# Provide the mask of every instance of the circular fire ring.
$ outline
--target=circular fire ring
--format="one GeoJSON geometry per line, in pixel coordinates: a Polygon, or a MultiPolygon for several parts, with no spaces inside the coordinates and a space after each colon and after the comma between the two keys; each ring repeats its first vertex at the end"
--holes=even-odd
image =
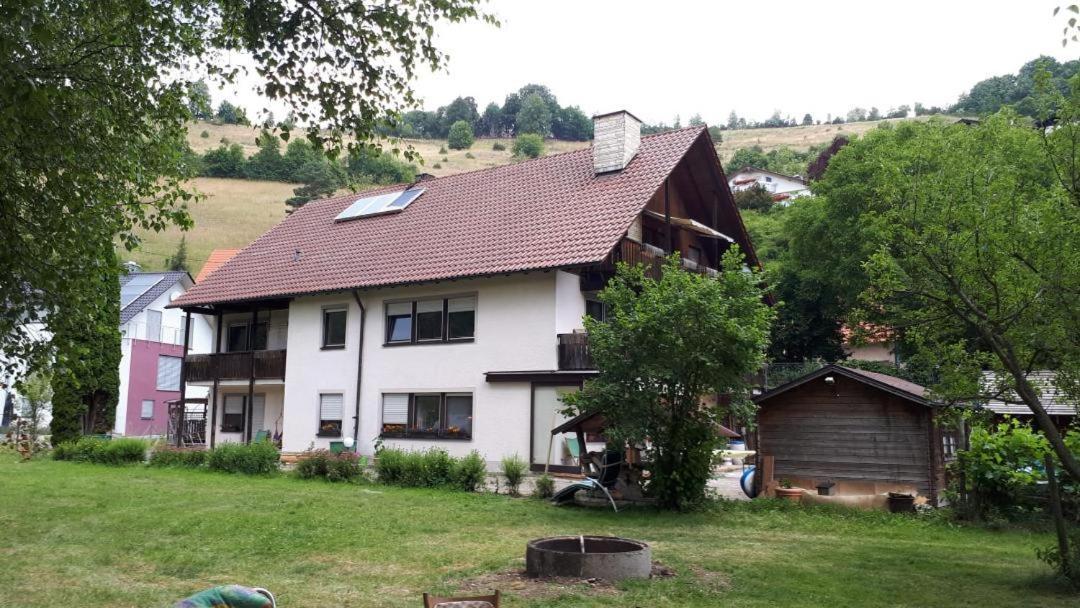
{"type": "Polygon", "coordinates": [[[651,571],[651,549],[646,543],[630,539],[604,536],[559,536],[532,540],[528,543],[526,553],[526,574],[531,577],[560,577],[593,578],[614,581],[630,578],[649,578],[651,571]]]}

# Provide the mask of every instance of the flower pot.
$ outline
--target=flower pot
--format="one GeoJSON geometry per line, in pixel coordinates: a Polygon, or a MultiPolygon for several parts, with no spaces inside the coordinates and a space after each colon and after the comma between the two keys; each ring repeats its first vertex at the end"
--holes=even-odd
{"type": "Polygon", "coordinates": [[[783,488],[781,487],[776,489],[776,493],[777,497],[786,500],[797,503],[801,501],[802,492],[802,488],[783,488]]]}
{"type": "Polygon", "coordinates": [[[915,498],[914,495],[889,492],[888,497],[888,507],[890,512],[895,513],[910,513],[915,511],[914,502],[915,498]]]}

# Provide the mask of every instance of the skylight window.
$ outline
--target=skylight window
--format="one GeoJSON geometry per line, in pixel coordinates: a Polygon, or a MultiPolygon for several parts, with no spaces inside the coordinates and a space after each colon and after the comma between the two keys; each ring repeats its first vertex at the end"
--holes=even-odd
{"type": "Polygon", "coordinates": [[[121,288],[121,308],[124,308],[130,304],[141,296],[163,279],[162,275],[138,275],[134,276],[125,284],[121,288]]]}
{"type": "Polygon", "coordinates": [[[424,192],[424,188],[413,188],[402,191],[384,194],[358,199],[336,217],[334,221],[342,221],[356,219],[368,216],[399,212],[403,210],[424,192]]]}

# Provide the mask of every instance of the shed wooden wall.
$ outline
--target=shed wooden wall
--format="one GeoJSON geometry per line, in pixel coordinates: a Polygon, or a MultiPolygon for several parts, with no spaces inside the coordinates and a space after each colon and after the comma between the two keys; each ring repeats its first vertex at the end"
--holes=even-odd
{"type": "Polygon", "coordinates": [[[811,489],[819,482],[832,480],[837,482],[839,493],[873,493],[911,488],[935,502],[940,482],[936,473],[940,468],[934,449],[933,413],[931,409],[839,375],[835,375],[835,386],[828,386],[821,377],[758,404],[758,453],[775,457],[775,479],[792,479],[797,485],[811,489]],[[846,481],[849,491],[842,491],[846,481]]]}

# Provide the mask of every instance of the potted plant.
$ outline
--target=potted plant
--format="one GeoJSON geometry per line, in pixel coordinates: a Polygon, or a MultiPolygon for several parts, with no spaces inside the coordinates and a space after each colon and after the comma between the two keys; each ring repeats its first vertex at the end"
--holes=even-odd
{"type": "Polygon", "coordinates": [[[802,494],[802,489],[794,487],[793,486],[790,480],[784,479],[779,482],[779,486],[776,490],[777,497],[796,503],[800,502],[802,494]]]}

